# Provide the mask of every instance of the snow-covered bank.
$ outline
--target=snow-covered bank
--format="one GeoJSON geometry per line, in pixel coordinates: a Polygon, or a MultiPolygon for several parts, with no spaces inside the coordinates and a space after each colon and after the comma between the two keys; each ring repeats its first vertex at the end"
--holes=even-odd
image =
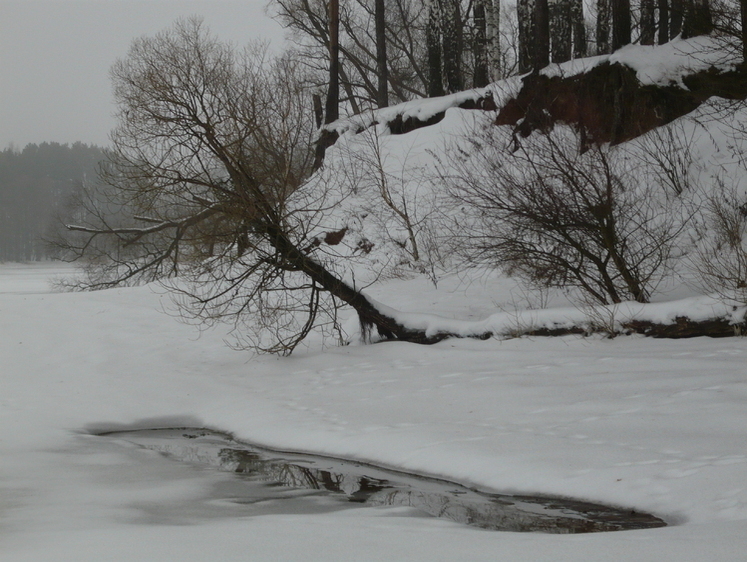
{"type": "MultiPolygon", "coordinates": [[[[687,39],[678,38],[663,45],[653,46],[630,44],[610,54],[587,57],[568,61],[561,64],[553,63],[540,71],[541,75],[551,77],[570,77],[585,73],[603,64],[620,64],[635,70],[637,78],[642,85],[669,86],[674,85],[687,90],[682,77],[711,70],[732,71],[741,61],[741,54],[730,48],[729,43],[722,38],[707,36],[698,36],[687,39]]],[[[483,88],[476,88],[439,97],[415,100],[341,119],[324,128],[339,135],[359,132],[379,123],[414,120],[423,124],[448,110],[489,98],[496,107],[500,108],[521,89],[522,76],[513,76],[493,83],[483,88]]]]}
{"type": "Polygon", "coordinates": [[[560,332],[578,329],[586,333],[605,331],[620,333],[626,332],[626,326],[636,322],[667,326],[675,323],[678,318],[684,318],[694,322],[702,322],[718,319],[739,329],[744,325],[747,308],[740,302],[731,302],[715,296],[699,296],[668,302],[643,304],[635,302],[626,302],[614,305],[558,308],[538,310],[521,310],[497,312],[480,321],[451,319],[433,314],[400,312],[381,303],[376,303],[377,308],[408,327],[424,330],[427,336],[446,333],[464,337],[473,337],[488,334],[498,337],[512,337],[543,331],[560,332]]]}
{"type": "MultiPolygon", "coordinates": [[[[478,341],[448,340],[430,348],[401,343],[300,350],[292,358],[254,357],[228,349],[219,330],[201,334],[158,311],[169,299],[148,287],[76,294],[22,293],[0,284],[0,423],[0,560],[341,560],[741,560],[747,550],[747,487],[745,338],[656,340],[633,336],[611,340],[573,337],[478,341]],[[85,427],[107,423],[132,424],[149,417],[152,423],[196,423],[233,432],[240,438],[276,447],[359,458],[506,491],[562,494],[648,510],[675,525],[655,530],[568,537],[485,532],[396,510],[362,508],[335,514],[251,516],[251,508],[213,497],[232,476],[205,472],[85,434],[85,427]]],[[[397,281],[371,293],[395,307],[449,313],[457,308],[483,316],[486,303],[509,300],[508,287],[500,281],[453,291],[424,290],[419,281],[397,281]]]]}

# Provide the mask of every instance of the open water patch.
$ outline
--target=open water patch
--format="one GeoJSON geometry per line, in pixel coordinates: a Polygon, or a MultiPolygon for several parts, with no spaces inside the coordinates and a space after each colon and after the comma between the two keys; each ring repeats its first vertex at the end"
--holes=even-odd
{"type": "Polygon", "coordinates": [[[274,503],[280,506],[287,505],[290,511],[298,512],[298,502],[308,502],[308,509],[302,510],[312,514],[321,497],[325,499],[324,512],[334,508],[345,509],[356,505],[410,507],[430,515],[490,530],[557,533],[584,533],[653,528],[667,526],[663,520],[650,514],[565,498],[540,496],[497,494],[470,488],[454,482],[402,472],[364,463],[329,457],[279,451],[240,442],[227,433],[201,428],[163,428],[97,432],[99,436],[114,437],[147,449],[157,451],[172,459],[234,473],[243,491],[234,494],[232,501],[249,505],[274,503]]]}

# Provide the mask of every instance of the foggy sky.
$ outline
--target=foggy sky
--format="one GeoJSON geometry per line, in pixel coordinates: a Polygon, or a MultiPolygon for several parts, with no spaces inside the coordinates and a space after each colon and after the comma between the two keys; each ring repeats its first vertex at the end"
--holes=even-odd
{"type": "Polygon", "coordinates": [[[48,141],[71,143],[77,141],[102,145],[108,144],[108,133],[114,124],[108,71],[115,60],[125,56],[132,39],[144,35],[151,35],[171,25],[177,18],[195,15],[203,16],[208,28],[221,39],[243,44],[252,39],[270,40],[274,49],[282,49],[283,31],[264,11],[267,0],[0,0],[0,151],[12,144],[21,150],[26,144],[48,141]]]}

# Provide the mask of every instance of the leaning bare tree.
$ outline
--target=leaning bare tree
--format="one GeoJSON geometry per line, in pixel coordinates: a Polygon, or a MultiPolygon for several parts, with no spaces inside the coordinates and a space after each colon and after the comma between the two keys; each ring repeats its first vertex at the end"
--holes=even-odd
{"type": "Polygon", "coordinates": [[[128,56],[114,65],[112,75],[120,125],[111,134],[112,145],[103,171],[104,189],[88,198],[86,221],[67,226],[72,234],[66,242],[68,252],[88,260],[90,274],[79,286],[88,289],[179,277],[170,287],[178,292],[188,314],[206,321],[232,318],[250,329],[243,332],[247,345],[257,350],[289,354],[315,325],[334,321],[337,303],[346,303],[357,311],[364,334],[375,328],[382,338],[431,343],[446,336],[427,336],[423,330],[410,329],[377,308],[369,299],[334,273],[334,263],[320,251],[313,232],[334,196],[305,181],[311,170],[315,132],[305,93],[298,90],[297,68],[286,59],[267,61],[256,47],[240,53],[211,36],[198,19],[178,21],[174,27],[155,36],[134,41],[128,56]],[[111,210],[130,218],[126,224],[111,222],[111,210]]]}

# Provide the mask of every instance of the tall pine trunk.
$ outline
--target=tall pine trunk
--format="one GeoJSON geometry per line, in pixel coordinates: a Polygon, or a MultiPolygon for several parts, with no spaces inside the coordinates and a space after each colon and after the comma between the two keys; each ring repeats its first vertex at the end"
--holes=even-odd
{"type": "Polygon", "coordinates": [[[523,74],[530,71],[533,67],[534,62],[535,44],[536,39],[535,34],[535,0],[517,0],[518,45],[518,62],[519,72],[523,74]]]}
{"type": "Polygon", "coordinates": [[[670,17],[669,10],[669,4],[668,0],[658,0],[658,9],[659,13],[658,26],[658,44],[662,45],[668,42],[670,38],[670,30],[669,21],[670,17]]]}
{"type": "Polygon", "coordinates": [[[597,13],[596,32],[597,54],[606,54],[611,52],[610,45],[611,0],[597,0],[597,13]]]}
{"type": "Polygon", "coordinates": [[[462,34],[461,5],[460,0],[444,0],[443,25],[442,31],[443,47],[443,65],[447,88],[448,93],[452,93],[460,91],[464,89],[461,60],[463,47],[462,42],[462,34]]]}
{"type": "Polygon", "coordinates": [[[385,0],[375,0],[375,24],[376,46],[377,68],[377,104],[380,109],[389,105],[388,100],[388,70],[387,61],[386,38],[385,0]]]}
{"type": "Polygon", "coordinates": [[[613,24],[612,29],[612,51],[616,51],[622,47],[631,43],[631,19],[630,0],[612,0],[612,20],[613,24]]]}
{"type": "Polygon", "coordinates": [[[686,39],[697,36],[709,34],[714,28],[709,0],[685,0],[684,5],[685,7],[682,28],[682,37],[686,39]]]}
{"type": "Polygon", "coordinates": [[[671,0],[670,9],[670,40],[676,37],[681,33],[684,13],[684,4],[683,0],[671,0]]]}
{"type": "Polygon", "coordinates": [[[488,48],[489,74],[491,81],[499,80],[502,76],[502,70],[500,44],[500,0],[484,0],[486,8],[487,47],[488,48]]]}
{"type": "Polygon", "coordinates": [[[550,20],[548,0],[535,0],[535,43],[534,71],[538,71],[543,68],[549,65],[550,59],[550,20]]]}
{"type": "Polygon", "coordinates": [[[429,97],[436,97],[444,95],[442,67],[441,46],[441,19],[440,0],[428,0],[428,20],[426,30],[426,44],[428,64],[428,93],[429,97]]]}
{"type": "Polygon", "coordinates": [[[549,35],[551,38],[552,63],[561,63],[572,59],[572,27],[573,23],[571,11],[571,0],[548,0],[549,10],[549,35]]]}
{"type": "Polygon", "coordinates": [[[573,42],[573,58],[576,59],[585,57],[587,53],[587,46],[586,27],[584,19],[583,4],[583,0],[570,0],[570,11],[572,24],[573,42]]]}
{"type": "Polygon", "coordinates": [[[490,79],[488,65],[488,43],[487,22],[485,0],[474,0],[473,13],[474,26],[475,30],[474,35],[474,45],[473,47],[474,57],[473,87],[483,87],[489,85],[490,79]]]}
{"type": "Polygon", "coordinates": [[[640,27],[641,31],[640,40],[641,45],[653,45],[655,37],[655,0],[641,0],[640,9],[640,27]]]}

